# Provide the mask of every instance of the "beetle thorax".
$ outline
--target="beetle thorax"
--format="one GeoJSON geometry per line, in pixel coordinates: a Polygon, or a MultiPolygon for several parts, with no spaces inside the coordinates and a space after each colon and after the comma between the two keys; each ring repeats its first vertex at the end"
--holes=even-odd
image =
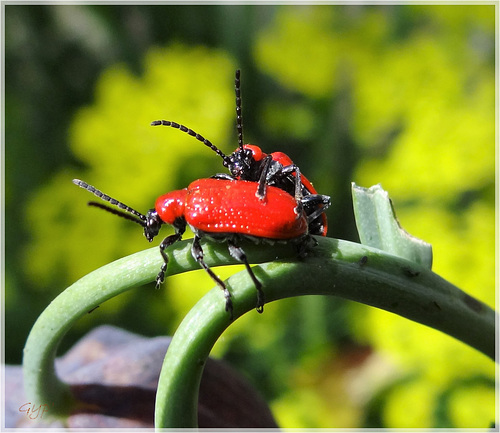
{"type": "Polygon", "coordinates": [[[172,225],[174,225],[175,221],[184,216],[186,197],[187,193],[187,189],[183,189],[170,192],[159,197],[156,201],[155,205],[155,209],[160,219],[165,223],[172,225]]]}

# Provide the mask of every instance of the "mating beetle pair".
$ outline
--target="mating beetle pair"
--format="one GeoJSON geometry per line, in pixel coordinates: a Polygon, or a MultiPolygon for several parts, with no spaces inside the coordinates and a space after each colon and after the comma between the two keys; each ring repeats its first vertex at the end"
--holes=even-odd
{"type": "Polygon", "coordinates": [[[244,264],[257,289],[257,311],[262,313],[265,300],[261,284],[252,271],[245,253],[238,243],[241,238],[248,237],[260,241],[290,240],[296,243],[300,252],[311,239],[310,234],[326,236],[327,222],[324,212],[330,203],[330,197],[318,194],[312,185],[287,155],[277,152],[267,155],[254,145],[243,145],[239,71],[236,71],[235,85],[238,139],[239,148],[228,157],[208,140],[185,126],[165,120],[151,122],[153,126],[160,125],[171,126],[191,135],[212,149],[223,158],[223,163],[232,174],[217,174],[211,178],[195,180],[186,188],[162,195],[156,200],[155,207],[145,215],[103,193],[92,186],[78,179],[72,181],[118,209],[97,202],[89,202],[89,205],[95,206],[139,224],[143,227],[146,238],[151,242],[158,233],[162,224],[167,223],[174,227],[175,233],[166,237],[160,244],[160,251],[164,261],[156,280],[157,287],[163,282],[168,263],[165,249],[181,239],[188,224],[195,234],[192,246],[192,255],[224,292],[226,300],[226,310],[232,315],[233,308],[230,294],[224,283],[209,267],[204,261],[200,238],[205,237],[218,241],[226,241],[231,256],[244,264]]]}

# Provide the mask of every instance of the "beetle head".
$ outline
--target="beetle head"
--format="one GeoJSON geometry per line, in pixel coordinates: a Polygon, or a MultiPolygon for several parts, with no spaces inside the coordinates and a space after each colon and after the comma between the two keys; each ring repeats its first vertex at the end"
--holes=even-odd
{"type": "Polygon", "coordinates": [[[160,229],[163,222],[155,209],[150,209],[146,215],[145,224],[143,225],[144,229],[144,235],[150,243],[154,238],[158,234],[160,229]]]}

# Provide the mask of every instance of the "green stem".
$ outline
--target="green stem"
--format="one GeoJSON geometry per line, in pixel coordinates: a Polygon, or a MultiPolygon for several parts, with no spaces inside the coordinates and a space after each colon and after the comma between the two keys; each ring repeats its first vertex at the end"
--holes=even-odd
{"type": "MultiPolygon", "coordinates": [[[[267,302],[292,296],[309,295],[332,295],[360,302],[389,311],[444,332],[468,344],[494,359],[495,355],[495,312],[488,306],[476,300],[424,267],[400,258],[358,244],[330,239],[319,239],[319,245],[305,261],[285,263],[273,262],[254,267],[255,274],[263,283],[267,302]]],[[[177,330],[166,354],[158,385],[155,420],[157,428],[195,428],[197,424],[197,406],[199,386],[204,363],[215,343],[230,322],[221,305],[219,289],[214,289],[202,298],[186,317],[177,330]]],[[[255,307],[255,290],[247,274],[242,271],[228,279],[227,285],[235,300],[235,319],[255,307]]]]}
{"type": "MultiPolygon", "coordinates": [[[[30,332],[24,349],[23,368],[25,393],[29,401],[51,404],[51,415],[64,416],[71,412],[78,403],[73,398],[68,385],[59,380],[54,369],[54,363],[59,342],[75,322],[101,303],[130,289],[154,281],[162,262],[159,250],[155,247],[126,257],[102,267],[80,279],[55,298],[39,317],[30,332]]],[[[186,240],[178,243],[168,249],[169,260],[168,276],[200,268],[190,253],[191,240],[186,240]]],[[[274,260],[284,256],[293,257],[293,249],[288,245],[283,244],[268,248],[260,248],[255,245],[250,245],[246,248],[248,256],[256,263],[274,260]]],[[[204,247],[206,263],[210,266],[232,264],[236,263],[223,244],[209,244],[204,247]]]]}
{"type": "MultiPolygon", "coordinates": [[[[339,296],[387,310],[447,333],[494,358],[495,342],[495,314],[492,309],[471,297],[425,268],[408,261],[359,244],[321,237],[318,245],[304,261],[297,261],[293,248],[289,245],[266,246],[247,244],[243,246],[251,262],[265,264],[254,268],[256,276],[263,284],[267,302],[287,297],[314,294],[339,296]]],[[[25,380],[26,395],[31,401],[53,404],[51,413],[66,415],[78,404],[72,399],[69,387],[58,379],[54,369],[54,361],[59,343],[72,324],[102,302],[129,289],[153,281],[162,262],[157,247],[118,260],[91,273],[79,280],[58,296],[41,315],[32,329],[25,347],[23,364],[25,380]]],[[[176,333],[166,356],[158,388],[156,421],[158,427],[195,427],[198,389],[204,363],[214,343],[230,323],[220,289],[214,288],[188,314],[176,333]]],[[[229,279],[228,285],[233,297],[235,319],[255,307],[255,288],[246,272],[240,272],[229,279]]],[[[200,268],[190,254],[190,243],[188,239],[169,248],[168,275],[200,268]]],[[[209,266],[235,264],[224,244],[204,243],[205,259],[209,266]]]]}

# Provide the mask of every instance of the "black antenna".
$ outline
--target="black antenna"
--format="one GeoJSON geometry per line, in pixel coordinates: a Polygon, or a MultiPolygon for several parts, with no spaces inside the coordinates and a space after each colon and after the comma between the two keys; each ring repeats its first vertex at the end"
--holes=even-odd
{"type": "Polygon", "coordinates": [[[116,209],[106,205],[98,202],[91,201],[87,203],[89,207],[90,206],[96,207],[106,211],[114,215],[116,215],[128,220],[137,223],[143,227],[146,227],[146,222],[143,221],[127,213],[116,209]]]}
{"type": "Polygon", "coordinates": [[[243,149],[243,127],[242,116],[241,99],[240,76],[240,69],[236,70],[235,79],[236,106],[237,123],[238,141],[238,145],[240,149],[243,149]]]}
{"type": "Polygon", "coordinates": [[[78,179],[73,179],[73,183],[78,186],[92,193],[96,196],[105,201],[125,211],[123,212],[100,203],[94,202],[87,203],[91,206],[97,207],[119,216],[135,222],[145,227],[147,217],[134,209],[115,199],[105,194],[99,190],[83,181],[78,179]],[[138,219],[131,216],[132,215],[138,217],[138,219]]]}
{"type": "Polygon", "coordinates": [[[159,120],[151,122],[151,126],[160,126],[158,125],[169,126],[175,128],[192,136],[204,144],[215,152],[225,160],[226,162],[227,156],[207,139],[202,136],[191,129],[183,125],[179,124],[175,122],[164,120],[159,120]]]}

